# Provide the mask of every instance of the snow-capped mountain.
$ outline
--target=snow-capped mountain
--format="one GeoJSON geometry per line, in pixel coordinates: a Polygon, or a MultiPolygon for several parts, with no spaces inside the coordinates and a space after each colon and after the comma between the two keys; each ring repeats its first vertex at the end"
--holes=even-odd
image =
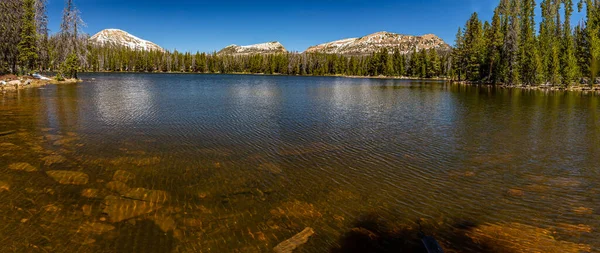
{"type": "Polygon", "coordinates": [[[137,37],[126,32],[122,30],[116,29],[106,29],[99,32],[90,38],[90,41],[100,44],[108,44],[128,47],[132,49],[148,51],[165,51],[161,47],[154,43],[137,37]]]}
{"type": "Polygon", "coordinates": [[[245,46],[231,45],[224,48],[217,53],[220,55],[224,54],[231,55],[242,55],[263,54],[267,54],[284,53],[288,51],[285,48],[280,42],[274,41],[275,42],[270,42],[245,46]]]}
{"type": "Polygon", "coordinates": [[[371,54],[380,50],[383,48],[387,48],[391,54],[394,50],[399,49],[401,53],[406,54],[411,52],[416,49],[417,51],[434,48],[442,50],[451,48],[441,39],[435,35],[431,34],[420,36],[414,36],[392,33],[383,31],[358,38],[351,38],[339,40],[310,47],[304,52],[309,53],[322,53],[333,54],[356,55],[364,55],[371,54]]]}

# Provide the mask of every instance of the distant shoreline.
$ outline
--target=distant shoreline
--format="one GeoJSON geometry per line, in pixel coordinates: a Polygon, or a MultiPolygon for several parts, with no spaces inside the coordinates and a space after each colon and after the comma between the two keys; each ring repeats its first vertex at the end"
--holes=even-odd
{"type": "MultiPolygon", "coordinates": [[[[541,85],[536,86],[526,85],[513,85],[495,84],[477,83],[462,81],[451,80],[450,78],[439,77],[433,78],[423,78],[400,76],[363,76],[341,75],[287,75],[283,74],[247,73],[242,72],[228,73],[210,73],[188,72],[146,72],[124,71],[101,71],[97,72],[82,72],[82,74],[105,73],[113,73],[117,74],[121,73],[126,74],[186,74],[209,75],[238,75],[261,76],[279,76],[302,77],[335,77],[355,79],[407,80],[424,81],[446,81],[455,84],[465,86],[494,87],[504,89],[542,90],[549,91],[568,91],[591,92],[600,93],[600,85],[589,86],[589,85],[582,86],[582,85],[563,86],[541,85]]],[[[22,86],[17,89],[20,89],[31,87],[39,87],[50,84],[54,84],[77,83],[70,80],[63,82],[59,82],[52,80],[45,84],[41,85],[34,85],[22,86]]],[[[3,87],[2,90],[18,90],[14,88],[7,87],[3,87]]]]}
{"type": "Polygon", "coordinates": [[[600,85],[592,85],[594,86],[584,85],[559,86],[549,85],[538,85],[534,86],[530,85],[514,85],[496,84],[476,83],[461,81],[457,81],[453,80],[452,83],[454,84],[466,86],[492,87],[504,89],[511,89],[534,90],[557,91],[568,91],[591,92],[595,92],[600,93],[600,85]]]}

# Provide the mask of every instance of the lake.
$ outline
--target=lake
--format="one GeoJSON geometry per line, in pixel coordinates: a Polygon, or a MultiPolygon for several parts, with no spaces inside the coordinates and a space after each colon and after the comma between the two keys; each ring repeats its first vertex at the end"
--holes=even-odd
{"type": "Polygon", "coordinates": [[[82,84],[51,86],[0,95],[0,132],[16,130],[0,138],[0,252],[272,252],[274,247],[309,227],[315,232],[305,244],[292,243],[298,252],[379,252],[422,251],[418,239],[419,232],[434,236],[448,252],[591,252],[600,249],[600,96],[594,93],[537,91],[456,85],[439,81],[422,81],[317,77],[167,74],[84,74],[82,84]]]}

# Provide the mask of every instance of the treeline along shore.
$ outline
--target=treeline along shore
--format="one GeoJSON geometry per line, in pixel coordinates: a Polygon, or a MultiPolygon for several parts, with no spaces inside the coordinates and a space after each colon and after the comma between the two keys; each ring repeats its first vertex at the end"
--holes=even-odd
{"type": "Polygon", "coordinates": [[[66,0],[60,31],[50,36],[47,27],[46,0],[5,0],[0,5],[0,53],[0,74],[14,74],[23,75],[35,72],[57,72],[57,78],[77,78],[77,72],[139,72],[230,73],[330,76],[417,78],[444,79],[471,85],[500,85],[504,87],[513,87],[565,89],[597,89],[600,60],[600,0],[545,0],[539,3],[542,11],[541,22],[536,23],[534,11],[537,5],[535,0],[500,0],[491,21],[482,21],[475,12],[457,32],[454,48],[448,49],[413,50],[407,53],[393,48],[384,48],[370,55],[344,55],[313,53],[286,53],[243,55],[228,55],[198,52],[194,53],[163,50],[145,51],[112,44],[90,43],[89,36],[80,30],[84,24],[73,1],[66,0]],[[571,16],[575,10],[585,13],[585,18],[572,25],[571,16]]]}

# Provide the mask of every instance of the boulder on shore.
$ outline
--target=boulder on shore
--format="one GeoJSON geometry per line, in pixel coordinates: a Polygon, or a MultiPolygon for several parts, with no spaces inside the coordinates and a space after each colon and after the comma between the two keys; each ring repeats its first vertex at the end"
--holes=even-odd
{"type": "Polygon", "coordinates": [[[14,81],[10,81],[6,84],[10,85],[14,85],[12,86],[17,85],[21,85],[21,81],[19,80],[12,80],[14,81]]]}

